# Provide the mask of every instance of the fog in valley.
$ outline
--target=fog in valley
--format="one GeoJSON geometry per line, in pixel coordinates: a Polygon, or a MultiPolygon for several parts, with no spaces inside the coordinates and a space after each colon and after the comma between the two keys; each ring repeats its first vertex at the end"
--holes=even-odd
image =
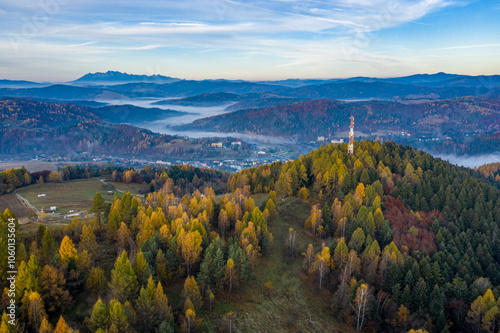
{"type": "Polygon", "coordinates": [[[437,154],[433,154],[433,156],[446,160],[453,164],[461,166],[473,168],[478,167],[485,164],[497,162],[500,162],[500,152],[495,154],[489,154],[473,156],[465,155],[461,156],[453,155],[437,154]]]}

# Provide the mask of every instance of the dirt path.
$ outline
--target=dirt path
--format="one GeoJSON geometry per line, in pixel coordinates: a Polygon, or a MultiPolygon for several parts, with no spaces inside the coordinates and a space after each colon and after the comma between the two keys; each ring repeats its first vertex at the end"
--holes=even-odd
{"type": "Polygon", "coordinates": [[[41,216],[41,214],[36,207],[31,204],[28,200],[17,193],[17,189],[14,193],[18,199],[22,201],[26,206],[34,210],[37,216],[38,221],[39,220],[41,216]]]}

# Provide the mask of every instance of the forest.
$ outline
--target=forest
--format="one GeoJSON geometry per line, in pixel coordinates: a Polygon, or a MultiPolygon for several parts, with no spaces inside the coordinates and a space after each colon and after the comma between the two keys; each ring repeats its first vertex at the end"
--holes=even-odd
{"type": "MultiPolygon", "coordinates": [[[[36,232],[26,233],[17,225],[17,274],[15,298],[18,316],[16,328],[9,325],[6,310],[9,301],[8,288],[4,291],[0,302],[2,317],[0,332],[165,332],[254,331],[244,325],[228,302],[244,303],[254,280],[266,269],[269,258],[278,255],[289,266],[297,265],[306,282],[302,287],[323,306],[327,314],[320,320],[338,323],[339,331],[402,332],[497,332],[500,326],[500,229],[500,191],[490,179],[498,176],[498,164],[477,171],[458,167],[413,148],[392,143],[362,141],[355,144],[355,153],[349,156],[346,144],[324,146],[293,161],[272,163],[230,174],[202,171],[193,168],[149,169],[134,174],[151,184],[149,194],[134,197],[126,193],[107,203],[98,192],[89,208],[94,218],[74,221],[64,226],[40,226],[36,232]],[[297,225],[286,211],[299,206],[305,217],[297,225]]],[[[0,217],[0,254],[6,258],[7,221],[15,216],[7,209],[0,217]]],[[[132,170],[103,169],[95,172],[127,178],[132,170]]],[[[308,329],[291,320],[280,330],[302,332],[308,329]]],[[[266,282],[265,293],[271,298],[284,291],[275,290],[271,282],[266,282]]],[[[0,287],[6,288],[6,262],[2,261],[0,287]]],[[[20,183],[29,183],[25,171],[13,172],[20,183]]],[[[68,174],[88,173],[67,167],[68,174]]]]}
{"type": "Polygon", "coordinates": [[[182,113],[168,110],[145,111],[141,108],[129,106],[117,107],[108,107],[96,109],[82,107],[67,103],[42,102],[33,100],[12,98],[8,99],[0,99],[0,155],[33,157],[38,155],[65,156],[73,157],[83,154],[109,155],[112,151],[114,156],[141,157],[151,157],[162,158],[167,155],[170,159],[214,158],[223,156],[228,157],[235,157],[244,156],[248,151],[249,146],[245,143],[235,149],[214,149],[209,145],[214,142],[222,142],[224,147],[230,147],[231,138],[209,138],[195,139],[155,133],[148,130],[125,124],[112,124],[102,119],[114,122],[125,122],[135,120],[146,116],[153,119],[182,113]]]}
{"type": "Polygon", "coordinates": [[[499,141],[499,115],[500,103],[497,95],[484,97],[465,97],[437,100],[425,100],[414,103],[410,100],[388,101],[379,100],[353,101],[344,101],[329,99],[319,99],[306,101],[292,100],[287,104],[256,108],[249,104],[249,109],[196,120],[192,123],[176,127],[180,129],[193,129],[205,131],[234,132],[293,137],[302,142],[314,141],[320,136],[335,138],[346,137],[345,133],[349,127],[351,114],[355,119],[355,136],[381,137],[385,140],[397,140],[401,143],[451,154],[476,154],[496,151],[499,141]],[[400,135],[403,130],[405,135],[400,135]]]}

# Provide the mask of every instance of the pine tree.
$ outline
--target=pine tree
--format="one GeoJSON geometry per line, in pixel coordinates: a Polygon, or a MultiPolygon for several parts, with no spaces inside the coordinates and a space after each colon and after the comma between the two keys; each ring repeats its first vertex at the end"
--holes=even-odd
{"type": "MultiPolygon", "coordinates": [[[[51,333],[53,332],[53,328],[46,317],[45,316],[42,320],[42,322],[38,331],[38,333],[51,333]]],[[[0,332],[4,333],[1,330],[0,331],[0,332]]]]}
{"type": "Polygon", "coordinates": [[[135,308],[137,313],[138,325],[141,329],[141,331],[148,332],[152,331],[153,328],[159,325],[156,309],[153,303],[152,296],[148,293],[147,289],[141,288],[139,297],[138,297],[135,308]]]}
{"type": "Polygon", "coordinates": [[[271,220],[273,220],[277,218],[278,214],[276,207],[272,199],[268,199],[268,200],[265,207],[269,212],[271,220]]]}
{"type": "Polygon", "coordinates": [[[59,251],[59,257],[61,261],[62,266],[67,268],[70,262],[76,263],[77,261],[77,251],[71,238],[67,236],[65,236],[62,241],[61,244],[59,251]]]}
{"type": "Polygon", "coordinates": [[[68,326],[62,315],[61,315],[54,331],[54,333],[72,333],[72,330],[70,326],[68,326]]]}
{"type": "Polygon", "coordinates": [[[100,297],[94,305],[91,316],[88,323],[89,330],[96,331],[100,329],[106,330],[108,326],[110,317],[109,310],[107,306],[102,302],[100,297]]]}
{"type": "Polygon", "coordinates": [[[98,293],[106,288],[106,279],[105,274],[103,269],[99,267],[92,267],[86,281],[86,289],[89,291],[93,293],[98,293]]]}
{"type": "Polygon", "coordinates": [[[101,220],[102,216],[101,215],[104,211],[105,206],[105,202],[100,193],[98,192],[97,192],[94,197],[93,200],[93,205],[91,209],[90,208],[90,212],[94,214],[95,216],[99,221],[101,224],[101,220]]]}
{"type": "Polygon", "coordinates": [[[84,225],[82,231],[82,233],[80,237],[80,245],[79,250],[84,251],[82,250],[87,250],[90,255],[96,256],[98,247],[97,244],[96,238],[92,228],[90,225],[84,225]]]}
{"type": "Polygon", "coordinates": [[[107,231],[108,237],[113,240],[115,240],[117,235],[117,231],[119,228],[122,222],[122,218],[120,214],[114,205],[113,205],[108,216],[106,229],[107,231]]]}
{"type": "Polygon", "coordinates": [[[157,311],[156,315],[159,322],[165,321],[172,321],[172,310],[168,303],[168,297],[164,294],[161,282],[158,282],[155,292],[153,300],[153,305],[157,311]]]}
{"type": "Polygon", "coordinates": [[[202,237],[198,231],[188,232],[182,240],[182,256],[184,260],[186,267],[188,275],[190,275],[192,265],[200,260],[200,256],[202,249],[201,245],[202,241],[202,237]]]}
{"type": "Polygon", "coordinates": [[[188,276],[185,281],[184,286],[183,292],[182,294],[184,299],[185,299],[189,298],[193,304],[195,308],[195,310],[199,310],[203,306],[203,302],[199,289],[198,285],[195,280],[193,276],[188,276]]]}
{"type": "Polygon", "coordinates": [[[111,273],[111,280],[110,287],[113,297],[114,297],[121,302],[124,302],[129,299],[133,299],[137,293],[138,289],[138,285],[137,278],[128,258],[126,251],[123,251],[121,256],[116,260],[114,268],[111,273]]]}
{"type": "Polygon", "coordinates": [[[423,310],[428,302],[428,289],[426,284],[423,278],[419,278],[418,282],[416,283],[414,288],[413,289],[413,296],[412,294],[413,305],[416,310],[423,310]]]}
{"type": "Polygon", "coordinates": [[[172,279],[172,273],[170,269],[170,265],[163,252],[161,249],[159,249],[155,260],[155,270],[157,274],[160,281],[166,284],[172,279]]]}
{"type": "Polygon", "coordinates": [[[47,311],[52,312],[65,307],[69,305],[71,301],[71,297],[68,291],[64,289],[66,282],[64,274],[52,266],[46,265],[43,270],[41,274],[41,293],[44,300],[47,306],[47,311]]]}
{"type": "Polygon", "coordinates": [[[14,333],[14,329],[13,331],[12,326],[9,322],[9,318],[5,312],[4,310],[2,317],[0,328],[0,333],[14,333]]]}
{"type": "Polygon", "coordinates": [[[147,281],[146,271],[147,265],[148,265],[146,260],[142,251],[139,251],[136,255],[135,261],[134,262],[132,266],[137,277],[137,279],[140,285],[141,285],[147,281]]]}
{"type": "Polygon", "coordinates": [[[57,244],[53,238],[49,229],[47,227],[44,232],[41,244],[42,244],[41,249],[42,262],[45,264],[49,262],[52,257],[57,253],[57,244]]]}
{"type": "MultiPolygon", "coordinates": [[[[124,249],[127,245],[129,242],[130,237],[131,239],[131,233],[129,229],[125,223],[121,222],[120,226],[117,231],[116,234],[117,240],[120,247],[124,249]]],[[[109,227],[109,222],[108,225],[109,227]]]]}
{"type": "Polygon", "coordinates": [[[400,306],[394,318],[391,322],[392,325],[396,331],[401,331],[405,332],[407,328],[410,318],[410,311],[404,305],[400,305],[400,306]]]}
{"type": "Polygon", "coordinates": [[[125,308],[120,302],[116,300],[112,300],[109,305],[109,322],[112,327],[113,325],[117,332],[123,333],[127,333],[131,332],[130,325],[127,316],[125,308]]]}

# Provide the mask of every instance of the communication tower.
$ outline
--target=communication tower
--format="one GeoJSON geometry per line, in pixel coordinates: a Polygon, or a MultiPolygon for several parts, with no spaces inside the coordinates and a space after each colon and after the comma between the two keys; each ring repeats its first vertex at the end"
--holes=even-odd
{"type": "Polygon", "coordinates": [[[354,129],[353,131],[354,125],[354,118],[351,114],[351,123],[350,127],[349,138],[348,152],[351,156],[353,154],[354,150],[353,146],[354,142],[354,129]]]}

